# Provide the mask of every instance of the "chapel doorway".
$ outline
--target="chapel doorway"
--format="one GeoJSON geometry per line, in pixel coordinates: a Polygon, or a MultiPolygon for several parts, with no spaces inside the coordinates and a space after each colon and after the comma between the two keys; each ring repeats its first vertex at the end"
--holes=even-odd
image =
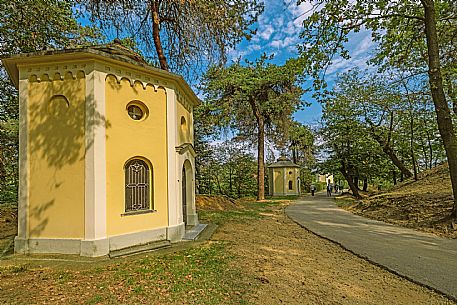
{"type": "Polygon", "coordinates": [[[187,186],[186,169],[184,164],[182,171],[182,205],[183,221],[186,226],[187,224],[187,186]]]}

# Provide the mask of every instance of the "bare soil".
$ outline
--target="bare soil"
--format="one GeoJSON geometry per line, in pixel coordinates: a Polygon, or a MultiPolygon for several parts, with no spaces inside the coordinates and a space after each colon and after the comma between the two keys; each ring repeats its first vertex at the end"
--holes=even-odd
{"type": "MultiPolygon", "coordinates": [[[[428,289],[410,282],[354,255],[335,244],[319,237],[292,222],[283,212],[289,201],[258,203],[259,208],[252,208],[253,204],[221,200],[215,197],[206,200],[205,207],[214,212],[228,215],[211,240],[207,242],[189,243],[190,249],[175,249],[171,254],[141,254],[126,258],[94,260],[69,256],[47,257],[40,256],[3,258],[0,262],[0,303],[15,304],[139,304],[143,303],[156,304],[367,304],[457,304],[428,289]]],[[[15,218],[14,209],[1,214],[2,232],[15,232],[15,222],[5,220],[15,218]]]]}
{"type": "Polygon", "coordinates": [[[0,239],[10,236],[13,236],[17,234],[17,225],[16,227],[17,219],[17,210],[11,206],[7,206],[3,207],[0,204],[0,239]]]}
{"type": "Polygon", "coordinates": [[[390,191],[374,194],[362,200],[358,201],[353,200],[347,195],[339,198],[342,207],[347,210],[359,215],[373,219],[382,221],[405,227],[411,228],[449,238],[457,238],[457,225],[454,219],[449,217],[453,207],[453,198],[448,165],[444,164],[420,174],[417,181],[410,179],[394,187],[390,191]]]}
{"type": "Polygon", "coordinates": [[[231,210],[232,209],[239,208],[240,204],[236,200],[231,198],[227,196],[219,195],[196,195],[196,206],[198,210],[213,211],[231,210]]]}
{"type": "Polygon", "coordinates": [[[17,235],[17,209],[10,206],[0,206],[0,257],[10,251],[12,247],[12,243],[15,235],[17,235]]]}
{"type": "Polygon", "coordinates": [[[247,299],[254,304],[387,304],[454,304],[453,302],[432,291],[401,278],[354,255],[331,242],[315,235],[290,220],[284,213],[286,202],[279,206],[271,206],[259,220],[228,224],[221,227],[212,239],[230,242],[229,250],[236,258],[234,264],[242,269],[247,277],[250,277],[253,288],[247,299]]]}

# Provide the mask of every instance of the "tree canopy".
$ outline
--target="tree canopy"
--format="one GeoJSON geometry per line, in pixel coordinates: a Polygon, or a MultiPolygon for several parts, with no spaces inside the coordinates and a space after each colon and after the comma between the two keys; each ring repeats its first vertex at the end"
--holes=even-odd
{"type": "Polygon", "coordinates": [[[258,199],[264,199],[265,160],[264,162],[266,129],[273,126],[286,126],[292,115],[302,103],[300,99],[303,91],[298,85],[298,78],[300,67],[296,60],[291,60],[281,67],[268,62],[268,57],[264,55],[254,62],[246,62],[244,65],[239,61],[228,67],[213,66],[204,77],[203,87],[208,102],[216,106],[213,114],[222,118],[221,123],[231,127],[242,135],[256,134],[256,138],[258,162],[258,199]]]}
{"type": "Polygon", "coordinates": [[[453,80],[446,72],[449,67],[455,67],[455,39],[457,16],[457,8],[453,0],[390,1],[384,0],[374,0],[350,2],[342,0],[318,0],[312,2],[314,11],[304,22],[304,29],[301,36],[305,41],[300,47],[300,51],[304,60],[308,60],[311,72],[316,79],[316,88],[321,89],[326,86],[322,81],[322,75],[335,56],[340,55],[347,58],[348,54],[344,44],[348,39],[348,34],[353,31],[357,32],[363,29],[371,30],[374,38],[379,44],[377,55],[377,62],[387,64],[417,73],[427,71],[429,84],[430,95],[434,105],[439,130],[446,152],[454,195],[454,205],[453,216],[457,218],[457,139],[451,113],[444,88],[443,75],[449,76],[448,88],[452,88],[453,80]]]}
{"type": "Polygon", "coordinates": [[[228,50],[235,47],[243,38],[249,39],[254,32],[252,26],[263,9],[263,3],[258,0],[236,0],[232,1],[222,0],[213,1],[197,0],[184,0],[180,1],[168,0],[78,0],[85,10],[90,13],[92,22],[102,29],[110,31],[114,28],[117,36],[126,35],[138,44],[139,48],[145,52],[146,57],[163,69],[185,74],[196,71],[213,64],[225,62],[228,50]]]}

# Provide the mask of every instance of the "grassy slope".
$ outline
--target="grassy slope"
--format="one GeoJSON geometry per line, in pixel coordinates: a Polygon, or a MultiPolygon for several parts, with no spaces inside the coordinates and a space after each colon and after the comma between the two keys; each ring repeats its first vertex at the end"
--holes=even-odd
{"type": "Polygon", "coordinates": [[[443,164],[431,170],[421,173],[417,182],[411,179],[400,184],[388,191],[372,195],[366,199],[357,202],[344,197],[339,199],[341,206],[346,209],[363,216],[439,235],[451,238],[457,238],[457,227],[455,221],[449,218],[452,208],[452,191],[447,164],[443,164]]]}

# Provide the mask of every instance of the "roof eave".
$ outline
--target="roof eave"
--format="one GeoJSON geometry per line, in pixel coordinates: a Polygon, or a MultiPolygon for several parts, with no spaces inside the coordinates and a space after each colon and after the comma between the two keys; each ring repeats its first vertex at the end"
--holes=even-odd
{"type": "Polygon", "coordinates": [[[46,56],[50,56],[69,57],[79,55],[83,52],[88,58],[99,59],[116,63],[120,62],[137,68],[141,68],[147,72],[152,73],[150,72],[156,73],[165,78],[173,80],[188,94],[192,104],[195,107],[200,105],[200,101],[191,88],[181,75],[179,75],[138,62],[121,56],[104,52],[88,47],[82,48],[60,50],[44,51],[29,53],[17,54],[0,57],[1,60],[15,87],[19,88],[19,73],[18,64],[22,62],[25,63],[34,61],[39,58],[46,56]]]}

